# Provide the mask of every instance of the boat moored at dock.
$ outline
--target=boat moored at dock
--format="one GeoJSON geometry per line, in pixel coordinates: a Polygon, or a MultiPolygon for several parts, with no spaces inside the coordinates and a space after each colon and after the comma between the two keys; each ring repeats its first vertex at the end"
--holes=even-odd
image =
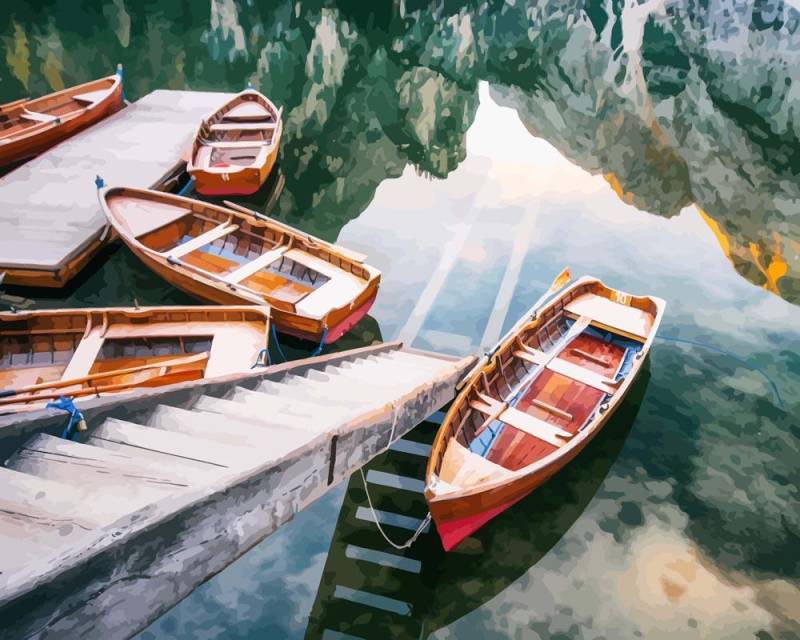
{"type": "Polygon", "coordinates": [[[21,161],[34,156],[122,108],[122,77],[120,69],[116,74],[49,94],[35,99],[22,99],[0,106],[0,167],[21,161]]]}
{"type": "Polygon", "coordinates": [[[506,336],[485,364],[473,370],[444,420],[433,445],[426,472],[426,498],[444,548],[448,550],[541,485],[573,459],[604,426],[627,393],[640,370],[651,347],[665,307],[664,301],[650,296],[636,297],[605,286],[599,279],[584,277],[567,287],[506,336]]]}
{"type": "Polygon", "coordinates": [[[268,177],[276,161],[282,129],[281,109],[277,109],[273,103],[254,89],[246,89],[202,121],[196,134],[187,168],[188,172],[194,181],[194,188],[198,193],[208,196],[231,195],[248,195],[256,192],[268,177]]]}
{"type": "Polygon", "coordinates": [[[323,344],[332,343],[354,326],[369,310],[377,294],[381,272],[363,263],[365,256],[310,236],[268,218],[256,215],[231,203],[224,207],[166,193],[132,188],[107,188],[99,195],[109,222],[134,254],[159,275],[178,288],[203,300],[223,304],[269,304],[272,308],[272,321],[280,332],[323,344]]]}
{"type": "Polygon", "coordinates": [[[269,308],[248,306],[208,307],[185,307],[171,306],[156,308],[123,308],[63,309],[0,313],[0,413],[41,408],[45,402],[64,396],[76,398],[94,396],[247,372],[258,359],[261,351],[266,348],[269,335],[269,308]]]}

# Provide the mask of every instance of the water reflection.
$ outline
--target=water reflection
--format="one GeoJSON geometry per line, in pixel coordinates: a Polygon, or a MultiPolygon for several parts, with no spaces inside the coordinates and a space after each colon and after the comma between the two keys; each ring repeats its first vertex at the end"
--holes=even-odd
{"type": "MultiPolygon", "coordinates": [[[[378,576],[387,597],[401,592],[439,637],[661,637],[793,637],[800,614],[797,572],[800,341],[798,295],[798,154],[796,78],[798,13],[786,3],[657,2],[666,12],[627,17],[621,1],[435,4],[407,0],[370,10],[355,2],[263,4],[216,0],[202,7],[166,0],[157,9],[124,0],[108,0],[97,7],[15,6],[8,25],[0,26],[0,100],[101,76],[123,61],[131,98],[161,86],[238,90],[250,78],[287,110],[287,126],[279,172],[247,205],[365,253],[384,274],[379,302],[341,347],[407,335],[414,345],[473,352],[516,319],[565,263],[631,291],[656,293],[670,302],[662,333],[710,345],[712,350],[659,341],[652,351],[652,380],[623,448],[613,434],[595,450],[596,462],[568,470],[570,506],[563,506],[561,484],[532,499],[529,520],[513,518],[476,538],[474,554],[442,559],[423,544],[424,571],[404,586],[385,572],[378,576]],[[515,568],[491,553],[506,543],[525,561],[515,568]],[[462,605],[433,595],[433,586],[452,583],[462,605]],[[783,408],[754,365],[774,382],[786,404],[783,408]],[[484,557],[504,568],[498,577],[484,566],[484,557]],[[426,301],[425,290],[433,279],[440,285],[426,301]]],[[[176,608],[147,632],[158,637],[195,637],[198,611],[210,637],[302,636],[324,565],[338,495],[319,503],[176,608]],[[255,558],[280,558],[288,539],[293,541],[291,562],[269,564],[260,576],[255,558]]],[[[184,302],[121,247],[102,257],[64,293],[36,294],[40,306],[184,302]]],[[[314,614],[327,621],[328,581],[364,578],[336,564],[319,587],[321,604],[314,614]]],[[[331,546],[371,542],[347,524],[331,546]]],[[[421,517],[425,505],[388,494],[388,503],[421,517]]],[[[363,620],[386,629],[374,614],[363,620]]]]}
{"type": "Polygon", "coordinates": [[[547,139],[567,157],[592,173],[604,174],[622,199],[649,213],[672,216],[689,203],[696,203],[731,263],[743,277],[797,303],[800,298],[800,246],[795,218],[800,209],[800,159],[791,71],[800,61],[800,51],[793,44],[800,16],[787,2],[727,13],[719,3],[649,2],[638,8],[636,3],[557,2],[483,3],[468,8],[400,2],[375,8],[323,2],[258,4],[216,0],[201,8],[170,0],[153,5],[113,0],[102,5],[74,8],[53,2],[15,7],[2,36],[6,68],[0,88],[0,100],[41,93],[109,72],[117,60],[126,63],[129,96],[137,97],[156,87],[236,90],[250,80],[285,107],[286,128],[281,152],[286,186],[274,210],[330,239],[369,204],[379,183],[400,176],[407,164],[426,175],[445,177],[465,159],[465,134],[475,115],[478,80],[490,81],[500,102],[514,107],[532,134],[547,139]]]}
{"type": "MultiPolygon", "coordinates": [[[[635,420],[650,378],[647,365],[619,410],[590,447],[553,480],[469,538],[452,553],[445,554],[434,533],[427,534],[405,555],[411,562],[396,569],[353,558],[370,556],[364,549],[381,551],[399,556],[375,533],[373,522],[355,517],[358,507],[365,508],[366,500],[360,475],[356,474],[350,480],[323,571],[306,638],[319,638],[326,629],[350,633],[362,638],[415,637],[432,633],[480,607],[516,581],[549,552],[582,513],[608,475],[635,420]],[[337,597],[343,587],[364,593],[363,599],[369,603],[371,595],[389,598],[407,606],[396,609],[407,615],[392,615],[380,609],[380,599],[371,615],[369,606],[356,606],[337,597]]],[[[421,495],[382,491],[379,486],[369,485],[375,509],[407,514],[423,514],[426,509],[421,495]]],[[[424,468],[407,455],[392,451],[371,462],[366,469],[408,476],[424,468]]],[[[418,430],[410,437],[431,443],[436,427],[429,423],[418,430]]],[[[398,540],[409,534],[406,530],[389,527],[387,532],[398,540]]]]}

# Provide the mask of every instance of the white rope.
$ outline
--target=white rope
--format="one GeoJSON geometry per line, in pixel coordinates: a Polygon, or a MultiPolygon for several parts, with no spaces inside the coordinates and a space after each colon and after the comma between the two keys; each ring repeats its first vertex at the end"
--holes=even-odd
{"type": "Polygon", "coordinates": [[[394,442],[394,437],[396,425],[397,417],[398,419],[398,414],[396,405],[396,401],[391,401],[390,405],[393,415],[392,425],[390,433],[389,446],[394,442]]]}
{"type": "Polygon", "coordinates": [[[362,467],[359,470],[361,475],[369,507],[378,530],[384,539],[393,547],[398,550],[402,550],[410,547],[419,537],[430,522],[431,518],[430,512],[428,513],[412,536],[408,540],[401,544],[397,544],[387,536],[380,523],[372,503],[368,488],[366,478],[362,467]]]}

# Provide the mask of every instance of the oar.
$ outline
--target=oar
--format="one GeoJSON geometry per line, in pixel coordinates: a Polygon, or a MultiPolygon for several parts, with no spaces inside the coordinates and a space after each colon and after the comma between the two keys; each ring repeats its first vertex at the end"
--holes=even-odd
{"type": "Polygon", "coordinates": [[[308,239],[312,243],[320,244],[331,249],[354,262],[363,263],[367,256],[365,255],[328,242],[321,239],[310,234],[300,232],[296,229],[279,221],[269,217],[262,213],[253,210],[228,200],[224,200],[223,203],[230,208],[273,224],[289,232],[308,239]]]}
{"type": "Polygon", "coordinates": [[[533,319],[537,311],[547,299],[560,290],[570,282],[571,278],[571,272],[567,266],[555,277],[550,286],[528,310],[506,333],[495,345],[492,349],[482,356],[476,364],[461,380],[456,386],[456,390],[460,390],[476,371],[480,370],[489,360],[501,345],[512,335],[517,331],[519,327],[533,319]]]}
{"type": "Polygon", "coordinates": [[[17,389],[6,389],[0,390],[0,398],[12,397],[45,389],[53,389],[81,384],[101,379],[134,373],[150,369],[175,366],[194,363],[208,358],[208,353],[200,353],[187,356],[141,365],[124,369],[112,370],[71,379],[54,381],[25,386],[17,389]]]}

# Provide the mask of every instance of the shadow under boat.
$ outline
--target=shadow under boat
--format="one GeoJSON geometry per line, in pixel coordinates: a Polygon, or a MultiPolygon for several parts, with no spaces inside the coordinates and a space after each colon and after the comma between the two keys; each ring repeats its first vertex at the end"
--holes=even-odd
{"type": "MultiPolygon", "coordinates": [[[[372,520],[364,517],[367,502],[360,474],[351,476],[305,635],[307,639],[326,637],[325,630],[353,634],[364,639],[395,637],[421,638],[477,609],[511,585],[544,557],[581,515],[602,484],[623,447],[642,403],[650,378],[649,358],[623,403],[595,440],[568,466],[538,490],[476,532],[455,549],[446,554],[432,529],[405,552],[394,551],[380,536],[372,520]],[[396,561],[381,554],[390,554],[396,561]]],[[[428,511],[422,494],[382,488],[370,483],[369,489],[375,509],[420,518],[428,511]]],[[[409,456],[391,449],[364,468],[369,476],[370,471],[394,471],[397,475],[424,479],[424,458],[414,474],[409,456]]],[[[405,437],[430,444],[438,426],[427,421],[405,437]]],[[[413,532],[384,525],[387,533],[396,541],[406,540],[413,532]]]]}

